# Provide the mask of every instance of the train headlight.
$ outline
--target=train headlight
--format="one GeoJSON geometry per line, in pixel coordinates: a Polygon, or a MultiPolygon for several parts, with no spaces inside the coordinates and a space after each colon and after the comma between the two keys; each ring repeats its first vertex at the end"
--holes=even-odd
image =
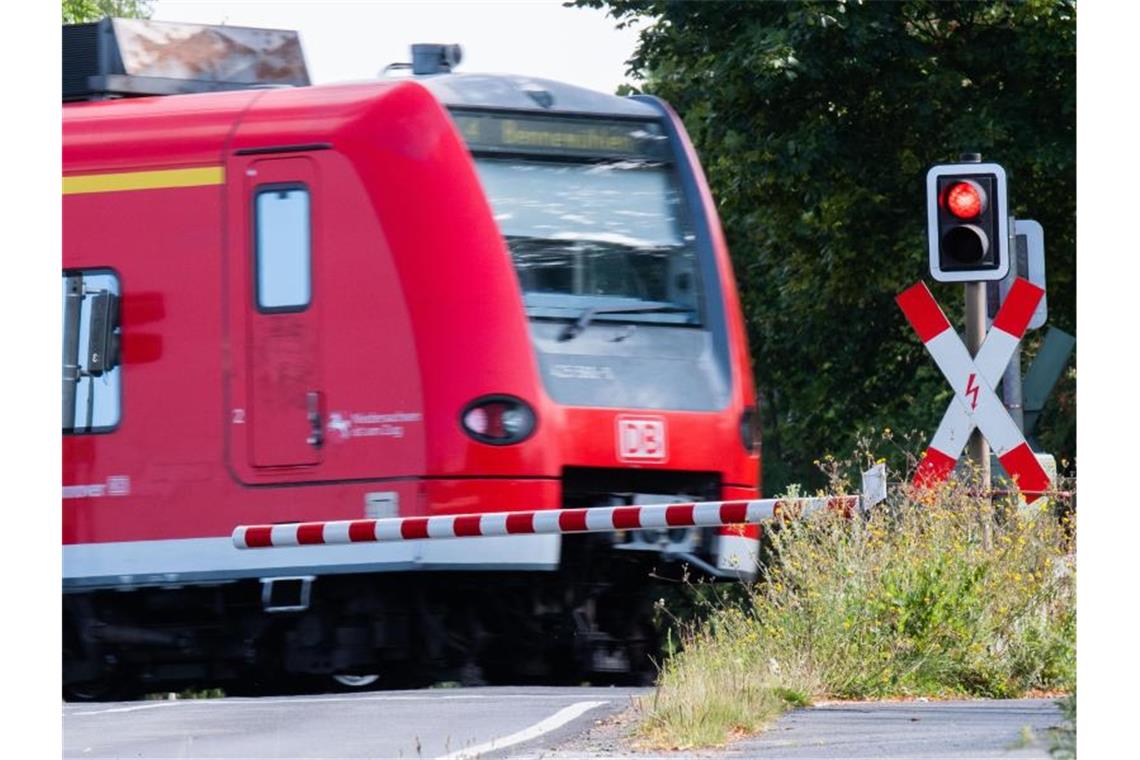
{"type": "Polygon", "coordinates": [[[536,426],[536,417],[534,412],[526,402],[513,396],[497,395],[482,397],[473,401],[465,407],[460,417],[461,426],[468,435],[479,442],[495,445],[507,445],[521,442],[532,434],[536,426]]]}

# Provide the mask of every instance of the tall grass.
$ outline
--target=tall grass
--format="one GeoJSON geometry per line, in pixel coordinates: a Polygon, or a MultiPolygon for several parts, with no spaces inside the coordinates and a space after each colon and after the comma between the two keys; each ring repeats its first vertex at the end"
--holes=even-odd
{"type": "Polygon", "coordinates": [[[679,652],[664,662],[657,691],[646,703],[642,732],[650,745],[679,748],[722,743],[735,733],[756,731],[790,706],[821,698],[864,698],[917,695],[1011,697],[1036,689],[1069,691],[1075,684],[1075,582],[1068,517],[1059,517],[1052,505],[1029,509],[1010,506],[995,516],[988,502],[972,496],[964,485],[951,484],[936,492],[903,491],[862,519],[824,512],[782,523],[767,533],[768,555],[757,584],[743,601],[716,603],[702,620],[681,627],[679,652]]]}
{"type": "Polygon", "coordinates": [[[1057,760],[1074,760],[1076,756],[1076,693],[1075,688],[1072,693],[1058,700],[1057,704],[1062,714],[1062,724],[1054,732],[1051,744],[1049,749],[1051,756],[1057,760]]]}

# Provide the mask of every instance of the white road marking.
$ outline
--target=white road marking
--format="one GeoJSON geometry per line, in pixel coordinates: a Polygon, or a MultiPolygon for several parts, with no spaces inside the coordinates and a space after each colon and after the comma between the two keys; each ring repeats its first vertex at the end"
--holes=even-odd
{"type": "Polygon", "coordinates": [[[76,717],[137,711],[161,707],[184,706],[210,706],[244,704],[254,704],[261,705],[379,701],[384,702],[393,701],[478,700],[491,698],[500,699],[541,699],[545,698],[560,699],[565,695],[553,694],[522,694],[458,694],[422,695],[394,695],[298,698],[233,698],[165,700],[121,707],[78,711],[64,711],[65,717],[76,717]]]}
{"type": "MultiPolygon", "coordinates": [[[[478,695],[414,696],[410,695],[404,696],[391,695],[370,697],[362,696],[318,698],[253,698],[247,699],[237,698],[166,700],[142,705],[77,712],[66,712],[65,714],[72,717],[124,712],[160,707],[181,706],[210,706],[244,704],[253,704],[262,705],[378,701],[425,701],[436,700],[485,699],[488,695],[478,695]]],[[[508,698],[522,695],[504,695],[508,698]]]]}
{"type": "Polygon", "coordinates": [[[527,741],[556,729],[594,708],[608,703],[608,700],[578,702],[566,707],[540,722],[513,734],[493,739],[485,743],[440,756],[437,760],[471,760],[486,752],[495,751],[527,741]]]}
{"type": "Polygon", "coordinates": [[[164,701],[126,707],[113,708],[82,712],[69,712],[65,711],[65,716],[81,716],[99,714],[129,712],[163,707],[172,704],[177,704],[173,701],[164,701]]]}

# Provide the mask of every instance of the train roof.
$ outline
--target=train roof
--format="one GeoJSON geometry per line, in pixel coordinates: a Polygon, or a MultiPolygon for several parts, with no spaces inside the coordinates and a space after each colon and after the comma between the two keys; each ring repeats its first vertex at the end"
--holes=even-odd
{"type": "Polygon", "coordinates": [[[68,104],[63,107],[63,163],[65,174],[164,165],[218,163],[224,151],[260,145],[296,145],[328,141],[347,123],[355,120],[391,94],[418,86],[403,82],[336,85],[268,90],[251,90],[126,99],[68,104]]]}
{"type": "Polygon", "coordinates": [[[541,78],[505,74],[444,73],[417,77],[413,79],[426,87],[443,103],[449,107],[530,111],[538,113],[584,114],[640,118],[655,118],[660,116],[659,111],[644,102],[599,92],[573,85],[541,78]]]}
{"type": "Polygon", "coordinates": [[[344,122],[353,120],[389,94],[410,88],[428,90],[436,101],[447,107],[512,110],[548,114],[584,114],[625,118],[660,118],[660,112],[646,103],[547,80],[521,76],[477,74],[447,74],[359,83],[325,85],[267,90],[249,90],[74,103],[63,107],[63,165],[67,174],[165,165],[213,163],[221,159],[224,150],[268,144],[287,145],[328,142],[344,122]]]}
{"type": "Polygon", "coordinates": [[[63,158],[65,173],[145,168],[149,166],[216,163],[225,151],[268,144],[293,145],[329,142],[347,122],[354,121],[390,95],[412,88],[449,108],[654,119],[661,113],[648,103],[541,78],[504,74],[451,73],[462,54],[458,46],[413,45],[416,63],[396,66],[413,69],[413,75],[367,82],[310,86],[296,32],[105,18],[94,24],[64,26],[64,81],[63,158]]]}

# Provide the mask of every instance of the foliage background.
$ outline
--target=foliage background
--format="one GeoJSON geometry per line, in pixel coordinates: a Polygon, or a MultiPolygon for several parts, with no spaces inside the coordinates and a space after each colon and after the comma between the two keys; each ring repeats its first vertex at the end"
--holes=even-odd
{"type": "MultiPolygon", "coordinates": [[[[867,430],[917,431],[911,446],[924,447],[952,393],[902,317],[893,297],[918,279],[926,279],[951,320],[962,321],[963,288],[929,281],[923,181],[930,165],[956,160],[960,152],[975,151],[1007,168],[1013,215],[1038,220],[1045,228],[1049,323],[1075,335],[1076,29],[1074,0],[1028,0],[1024,2],[679,2],[672,0],[577,0],[575,5],[606,8],[619,25],[641,24],[640,42],[627,71],[640,85],[622,90],[657,94],[679,111],[700,155],[719,208],[741,289],[764,420],[764,491],[778,494],[790,482],[822,486],[824,478],[811,463],[828,451],[845,457],[867,430]]],[[[1058,386],[1038,428],[1038,439],[1072,473],[1075,462],[1075,367],[1058,386]]],[[[1024,359],[1031,359],[1039,333],[1029,338],[1024,359]]]]}
{"type": "Polygon", "coordinates": [[[125,18],[149,18],[152,12],[153,0],[62,0],[62,17],[63,23],[80,23],[98,20],[105,16],[125,18]]]}

